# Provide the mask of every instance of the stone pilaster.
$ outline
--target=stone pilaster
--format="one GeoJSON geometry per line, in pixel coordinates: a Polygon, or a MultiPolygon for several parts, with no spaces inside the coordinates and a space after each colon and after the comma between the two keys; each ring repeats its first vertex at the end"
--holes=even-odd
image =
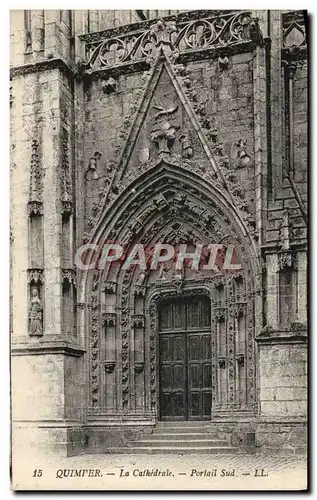
{"type": "Polygon", "coordinates": [[[266,192],[267,170],[267,130],[266,91],[266,78],[265,47],[257,46],[254,51],[253,66],[254,111],[254,150],[255,172],[255,183],[256,181],[255,194],[256,228],[258,235],[259,246],[263,241],[263,228],[264,216],[266,208],[266,192]]]}
{"type": "Polygon", "coordinates": [[[269,140],[271,147],[270,169],[268,179],[268,193],[269,201],[274,200],[277,189],[282,185],[282,147],[281,147],[283,131],[283,122],[282,118],[283,108],[283,80],[281,76],[281,69],[282,65],[281,60],[282,41],[281,18],[281,11],[274,10],[270,12],[270,57],[269,61],[270,65],[270,111],[271,115],[270,124],[270,135],[269,140]]]}
{"type": "Polygon", "coordinates": [[[307,322],[307,253],[299,251],[297,254],[297,287],[296,291],[297,295],[297,318],[296,318],[299,323],[306,324],[307,322]]]}
{"type": "Polygon", "coordinates": [[[279,320],[278,315],[278,300],[279,280],[278,269],[279,271],[278,262],[278,258],[277,254],[268,254],[266,258],[267,280],[267,294],[266,298],[267,310],[267,324],[274,329],[278,327],[279,320]]]}

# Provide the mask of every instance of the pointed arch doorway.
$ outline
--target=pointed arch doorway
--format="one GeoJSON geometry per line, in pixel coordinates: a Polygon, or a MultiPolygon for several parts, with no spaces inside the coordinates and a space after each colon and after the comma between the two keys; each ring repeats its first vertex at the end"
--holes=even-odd
{"type": "Polygon", "coordinates": [[[159,400],[160,413],[160,420],[173,420],[177,421],[196,420],[210,420],[212,400],[212,362],[211,321],[210,298],[204,295],[184,296],[162,300],[158,307],[159,327],[159,370],[160,392],[159,400]]]}

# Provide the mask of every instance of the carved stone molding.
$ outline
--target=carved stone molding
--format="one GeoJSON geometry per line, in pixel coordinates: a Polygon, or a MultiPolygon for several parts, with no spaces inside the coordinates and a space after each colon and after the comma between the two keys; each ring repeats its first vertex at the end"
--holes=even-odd
{"type": "Polygon", "coordinates": [[[273,344],[271,345],[286,344],[295,344],[302,343],[306,344],[308,340],[307,333],[307,325],[300,323],[292,323],[288,329],[281,329],[274,328],[267,324],[260,332],[257,336],[255,340],[260,345],[266,345],[273,344]]]}
{"type": "Polygon", "coordinates": [[[287,268],[292,268],[295,266],[295,262],[294,253],[290,250],[288,251],[283,251],[278,253],[278,258],[279,268],[281,271],[287,268]]]}
{"type": "Polygon", "coordinates": [[[99,336],[100,330],[100,306],[98,289],[100,277],[100,271],[95,270],[93,274],[92,285],[92,291],[89,304],[90,324],[90,366],[91,388],[91,399],[92,407],[100,407],[100,340],[99,336]]]}
{"type": "Polygon", "coordinates": [[[106,373],[110,373],[109,374],[113,372],[115,367],[115,361],[105,361],[104,364],[106,373]]]}
{"type": "Polygon", "coordinates": [[[236,302],[238,303],[233,303],[233,304],[230,309],[232,315],[236,318],[238,318],[242,316],[245,316],[246,310],[246,303],[244,302],[236,302]]]}
{"type": "Polygon", "coordinates": [[[146,293],[146,286],[136,284],[134,287],[134,293],[136,296],[140,296],[144,297],[146,293]]]}
{"type": "Polygon", "coordinates": [[[115,294],[116,292],[117,287],[117,283],[115,282],[109,281],[105,281],[103,284],[102,291],[106,294],[115,294]]]}
{"type": "Polygon", "coordinates": [[[43,202],[41,201],[29,201],[27,207],[29,217],[30,216],[44,215],[43,214],[43,202]]]}
{"type": "Polygon", "coordinates": [[[236,354],[235,357],[237,362],[240,366],[244,366],[245,362],[245,355],[242,353],[238,353],[240,354],[236,354]]]}
{"type": "Polygon", "coordinates": [[[27,274],[28,272],[28,283],[39,284],[43,284],[44,282],[44,273],[43,269],[37,268],[31,268],[33,269],[28,269],[27,274]]]}
{"type": "Polygon", "coordinates": [[[134,372],[137,374],[139,374],[143,372],[144,366],[144,362],[135,362],[134,365],[134,372]]]}
{"type": "Polygon", "coordinates": [[[69,139],[69,134],[67,130],[62,126],[61,133],[61,169],[60,173],[61,183],[61,200],[64,202],[72,202],[72,187],[70,167],[70,161],[69,156],[70,152],[69,139]]]}
{"type": "Polygon", "coordinates": [[[77,308],[81,310],[84,310],[86,307],[86,303],[81,302],[77,302],[76,305],[77,308]]]}
{"type": "Polygon", "coordinates": [[[219,357],[218,355],[217,360],[219,368],[223,368],[222,369],[226,367],[226,359],[223,357],[219,357]]]}
{"type": "Polygon", "coordinates": [[[102,324],[106,326],[112,326],[110,327],[116,326],[116,313],[103,313],[102,316],[102,324]]]}
{"type": "Polygon", "coordinates": [[[40,156],[40,146],[38,140],[33,140],[31,147],[32,152],[31,153],[30,178],[30,197],[29,202],[42,202],[43,189],[42,168],[40,156]]]}
{"type": "Polygon", "coordinates": [[[214,316],[216,321],[220,323],[225,321],[227,317],[227,308],[225,307],[218,307],[214,309],[214,316]]]}
{"type": "Polygon", "coordinates": [[[69,217],[73,212],[73,205],[72,201],[62,200],[61,205],[61,211],[64,216],[69,217]]]}
{"type": "Polygon", "coordinates": [[[38,73],[44,71],[51,71],[54,69],[59,69],[67,78],[69,84],[71,88],[73,87],[74,75],[74,71],[66,64],[64,60],[57,58],[48,59],[29,64],[25,64],[11,68],[10,73],[11,78],[15,76],[28,74],[33,73],[38,73]]]}
{"type": "Polygon", "coordinates": [[[13,356],[40,355],[51,355],[61,354],[72,357],[81,357],[87,351],[77,344],[63,340],[56,340],[47,339],[46,336],[41,336],[41,340],[33,344],[29,342],[25,343],[13,344],[12,347],[11,352],[13,356]]]}
{"type": "Polygon", "coordinates": [[[121,304],[121,344],[122,388],[122,409],[126,411],[130,403],[130,382],[129,371],[130,361],[129,357],[130,341],[130,304],[129,300],[132,280],[134,271],[132,266],[125,273],[122,281],[121,304]]]}
{"type": "Polygon", "coordinates": [[[212,277],[212,283],[215,288],[218,289],[225,286],[226,281],[226,277],[223,275],[214,275],[216,276],[212,277]]]}
{"type": "Polygon", "coordinates": [[[61,272],[61,281],[68,281],[69,284],[75,286],[77,285],[77,281],[76,272],[74,269],[62,269],[61,272]]]}
{"type": "Polygon", "coordinates": [[[131,316],[131,326],[135,327],[136,328],[144,328],[145,322],[145,320],[144,315],[140,314],[135,314],[131,316]]]}

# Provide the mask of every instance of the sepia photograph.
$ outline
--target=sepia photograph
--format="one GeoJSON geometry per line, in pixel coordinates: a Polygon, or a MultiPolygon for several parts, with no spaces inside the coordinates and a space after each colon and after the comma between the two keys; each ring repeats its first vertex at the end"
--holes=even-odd
{"type": "Polygon", "coordinates": [[[307,428],[308,176],[308,14],[306,10],[20,10],[10,10],[10,282],[11,490],[186,491],[307,491],[307,428]]]}

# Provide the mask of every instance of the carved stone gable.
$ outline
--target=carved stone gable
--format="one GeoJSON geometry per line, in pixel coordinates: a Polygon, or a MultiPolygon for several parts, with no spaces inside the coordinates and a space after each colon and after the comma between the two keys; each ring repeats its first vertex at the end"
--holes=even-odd
{"type": "Polygon", "coordinates": [[[126,166],[122,168],[121,180],[125,184],[128,179],[129,183],[141,170],[148,170],[162,155],[171,158],[175,158],[184,163],[192,162],[192,169],[198,160],[202,173],[209,171],[214,174],[214,168],[205,152],[197,131],[197,123],[193,122],[194,113],[186,96],[182,94],[177,84],[177,76],[173,73],[172,64],[168,69],[165,63],[152,76],[144,95],[142,107],[146,108],[143,116],[139,116],[137,132],[134,137],[129,137],[125,146],[132,147],[130,158],[126,166]],[[156,82],[155,89],[151,87],[154,82],[156,82]]]}

